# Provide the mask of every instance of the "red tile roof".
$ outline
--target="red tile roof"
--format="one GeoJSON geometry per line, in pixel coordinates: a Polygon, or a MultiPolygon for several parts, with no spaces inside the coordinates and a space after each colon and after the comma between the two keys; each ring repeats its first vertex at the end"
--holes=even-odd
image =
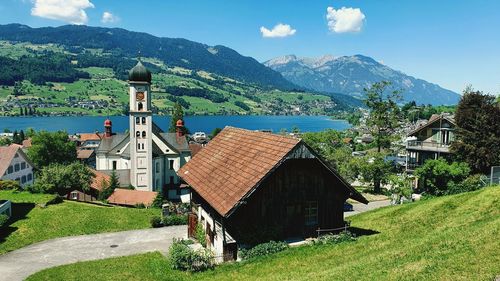
{"type": "Polygon", "coordinates": [[[15,144],[12,144],[8,146],[4,146],[0,147],[0,177],[2,177],[8,168],[12,161],[17,151],[19,150],[20,146],[15,144]]]}
{"type": "Polygon", "coordinates": [[[297,138],[230,127],[226,127],[210,142],[179,170],[178,174],[219,213],[224,216],[236,205],[239,200],[261,181],[301,140],[297,138]]]}
{"type": "Polygon", "coordinates": [[[193,143],[191,144],[189,144],[189,148],[191,152],[191,157],[192,157],[198,153],[203,147],[201,144],[193,143]]]}
{"type": "Polygon", "coordinates": [[[101,140],[103,136],[103,134],[95,133],[80,133],[79,136],[79,140],[82,142],[89,140],[101,140]]]}
{"type": "Polygon", "coordinates": [[[147,191],[134,190],[122,189],[117,188],[113,193],[108,199],[108,202],[112,204],[135,206],[142,203],[146,206],[150,206],[153,202],[157,195],[157,192],[147,191]]]}
{"type": "Polygon", "coordinates": [[[94,174],[95,174],[95,179],[94,177],[91,184],[91,188],[95,189],[99,191],[102,191],[103,187],[103,181],[106,181],[108,184],[110,180],[110,176],[109,175],[99,171],[92,169],[91,169],[94,174]]]}

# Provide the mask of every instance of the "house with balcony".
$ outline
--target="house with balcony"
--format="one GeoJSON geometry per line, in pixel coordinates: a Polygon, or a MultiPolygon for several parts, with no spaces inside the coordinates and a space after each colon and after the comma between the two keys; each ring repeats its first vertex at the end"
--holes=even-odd
{"type": "Polygon", "coordinates": [[[455,130],[456,124],[453,115],[445,113],[439,115],[437,114],[432,115],[428,122],[415,129],[408,134],[406,141],[406,150],[407,154],[406,159],[406,168],[407,172],[411,172],[420,166],[424,164],[427,159],[437,159],[440,157],[449,158],[451,154],[449,147],[455,138],[455,130]]]}

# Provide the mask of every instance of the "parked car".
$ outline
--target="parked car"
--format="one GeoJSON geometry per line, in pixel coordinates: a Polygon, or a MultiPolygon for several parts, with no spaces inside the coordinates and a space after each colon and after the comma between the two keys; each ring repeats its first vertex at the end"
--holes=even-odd
{"type": "Polygon", "coordinates": [[[353,205],[347,202],[345,202],[344,205],[344,212],[354,211],[353,206],[353,205]]]}
{"type": "Polygon", "coordinates": [[[207,137],[205,133],[203,132],[197,132],[193,134],[192,137],[193,140],[198,143],[205,143],[207,141],[207,137]]]}

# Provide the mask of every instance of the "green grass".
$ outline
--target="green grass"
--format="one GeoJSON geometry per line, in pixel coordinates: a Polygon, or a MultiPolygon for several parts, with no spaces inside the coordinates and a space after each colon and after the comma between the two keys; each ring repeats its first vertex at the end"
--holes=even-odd
{"type": "Polygon", "coordinates": [[[20,248],[36,242],[59,237],[107,232],[146,228],[150,228],[150,218],[156,215],[160,215],[160,209],[137,209],[117,207],[107,207],[69,201],[64,201],[63,203],[42,207],[37,204],[46,203],[52,199],[51,195],[32,194],[25,192],[16,194],[11,191],[0,191],[0,199],[8,199],[13,201],[13,218],[14,222],[4,229],[0,231],[0,254],[20,248]]]}
{"type": "Polygon", "coordinates": [[[500,275],[500,244],[497,240],[500,236],[500,186],[474,192],[432,199],[410,204],[388,207],[351,217],[353,227],[372,231],[376,234],[362,236],[355,242],[321,246],[304,246],[290,249],[280,253],[246,262],[222,265],[211,271],[202,273],[192,274],[171,270],[168,260],[158,253],[153,253],[88,262],[84,262],[47,269],[31,276],[28,280],[222,280],[397,280],[491,280],[500,275]]]}

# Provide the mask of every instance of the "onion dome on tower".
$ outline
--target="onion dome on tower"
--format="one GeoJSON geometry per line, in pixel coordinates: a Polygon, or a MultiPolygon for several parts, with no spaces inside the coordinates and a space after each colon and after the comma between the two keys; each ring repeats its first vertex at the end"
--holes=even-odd
{"type": "Polygon", "coordinates": [[[138,62],[129,72],[129,81],[138,82],[144,82],[151,83],[152,76],[150,71],[140,62],[142,61],[138,61],[138,62]]]}
{"type": "Polygon", "coordinates": [[[112,124],[111,120],[107,119],[106,119],[104,123],[105,131],[105,137],[108,138],[112,136],[112,124]]]}

